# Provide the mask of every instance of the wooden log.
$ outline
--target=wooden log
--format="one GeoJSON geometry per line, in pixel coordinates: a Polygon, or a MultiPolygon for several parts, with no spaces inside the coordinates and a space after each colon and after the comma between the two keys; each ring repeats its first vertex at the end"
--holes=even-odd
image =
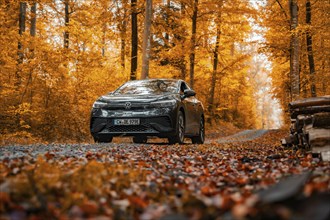
{"type": "Polygon", "coordinates": [[[295,108],[290,110],[291,114],[291,119],[293,119],[297,118],[298,115],[309,115],[322,112],[330,112],[330,105],[323,105],[321,106],[311,106],[295,108]]]}
{"type": "Polygon", "coordinates": [[[328,96],[315,97],[303,99],[292,102],[289,103],[289,108],[291,109],[303,107],[316,106],[330,105],[330,95],[326,95],[328,96]]]}
{"type": "Polygon", "coordinates": [[[330,129],[320,128],[313,128],[308,131],[309,137],[309,142],[312,147],[317,147],[330,146],[330,129]]]}

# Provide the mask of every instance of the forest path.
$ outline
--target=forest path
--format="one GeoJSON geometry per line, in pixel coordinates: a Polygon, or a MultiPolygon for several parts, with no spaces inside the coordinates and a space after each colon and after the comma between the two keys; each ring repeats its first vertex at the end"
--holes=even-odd
{"type": "MultiPolygon", "coordinates": [[[[229,136],[219,138],[216,142],[221,143],[227,143],[240,142],[251,141],[256,139],[260,137],[269,132],[269,130],[261,129],[257,129],[253,130],[245,130],[229,136]]],[[[210,141],[206,141],[207,144],[210,141]]]]}

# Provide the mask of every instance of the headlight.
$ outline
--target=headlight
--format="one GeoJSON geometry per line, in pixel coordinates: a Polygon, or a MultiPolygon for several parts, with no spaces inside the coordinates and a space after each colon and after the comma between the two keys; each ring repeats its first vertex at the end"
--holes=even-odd
{"type": "Polygon", "coordinates": [[[107,103],[96,101],[95,103],[94,101],[93,108],[102,108],[108,105],[107,104],[107,103]]]}
{"type": "Polygon", "coordinates": [[[175,107],[176,105],[176,101],[174,100],[163,100],[165,101],[160,101],[154,102],[153,101],[152,106],[157,107],[163,108],[167,107],[167,108],[171,107],[175,107]]]}

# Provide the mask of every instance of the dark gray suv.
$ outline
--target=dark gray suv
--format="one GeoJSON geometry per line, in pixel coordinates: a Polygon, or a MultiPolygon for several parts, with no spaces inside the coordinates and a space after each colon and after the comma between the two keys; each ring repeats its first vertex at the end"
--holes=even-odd
{"type": "Polygon", "coordinates": [[[93,137],[96,142],[111,142],[114,136],[133,136],[133,143],[146,143],[149,136],[154,136],[164,138],[168,138],[170,144],[183,143],[185,138],[191,138],[192,143],[199,144],[204,143],[205,136],[204,117],[204,109],[202,103],[195,97],[196,93],[183,80],[163,79],[149,79],[145,80],[128,81],[124,84],[114,91],[97,99],[93,105],[90,124],[90,130],[93,137]]]}

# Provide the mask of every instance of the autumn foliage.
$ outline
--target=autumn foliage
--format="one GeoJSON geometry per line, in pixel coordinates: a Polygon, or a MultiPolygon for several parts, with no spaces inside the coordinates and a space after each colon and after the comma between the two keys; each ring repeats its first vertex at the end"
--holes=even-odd
{"type": "MultiPolygon", "coordinates": [[[[111,91],[124,82],[132,78],[133,59],[137,68],[137,79],[141,74],[141,50],[145,11],[145,1],[109,1],[103,0],[75,1],[71,0],[51,1],[45,0],[23,1],[5,0],[0,5],[0,104],[0,123],[1,139],[3,143],[12,142],[20,138],[21,142],[60,141],[89,141],[89,116],[92,103],[99,96],[111,91]],[[137,33],[132,33],[131,18],[133,14],[137,15],[137,33]],[[131,58],[133,48],[137,49],[137,57],[131,58]]],[[[277,119],[271,117],[273,110],[281,106],[274,106],[271,95],[273,91],[284,109],[290,99],[289,66],[290,29],[288,7],[284,0],[277,1],[273,4],[269,1],[223,0],[172,0],[164,1],[154,0],[153,4],[151,49],[149,78],[182,78],[192,84],[207,111],[208,122],[219,120],[230,122],[240,127],[272,127],[277,119]],[[261,41],[254,38],[255,34],[265,37],[261,41]],[[273,64],[267,63],[266,55],[273,64]],[[273,83],[268,78],[272,75],[273,83]]],[[[310,86],[315,84],[317,95],[329,94],[329,42],[327,38],[329,17],[327,13],[329,6],[325,1],[311,0],[312,21],[307,23],[304,20],[304,0],[299,0],[300,13],[298,30],[300,41],[301,97],[310,96],[310,86]],[[313,52],[315,63],[315,74],[311,77],[307,61],[309,53],[304,39],[307,35],[313,38],[313,52]]]]}
{"type": "Polygon", "coordinates": [[[288,102],[292,101],[292,94],[290,83],[290,38],[294,35],[298,36],[299,46],[298,50],[299,56],[299,62],[300,98],[305,98],[315,96],[330,95],[330,75],[329,50],[330,46],[328,38],[329,28],[329,16],[327,16],[330,6],[328,2],[315,0],[277,0],[273,4],[269,3],[264,7],[261,24],[269,29],[265,35],[266,40],[263,49],[269,56],[273,63],[272,68],[271,75],[274,85],[273,90],[275,95],[281,102],[284,110],[286,111],[288,107],[288,102]],[[288,5],[289,2],[296,2],[298,9],[298,26],[294,31],[290,27],[290,11],[288,5]]]}
{"type": "MultiPolygon", "coordinates": [[[[111,91],[130,78],[131,31],[130,26],[131,5],[129,1],[48,1],[44,0],[32,1],[9,1],[3,2],[0,6],[1,19],[0,24],[0,78],[1,82],[0,93],[0,120],[1,140],[5,143],[16,141],[18,137],[21,142],[60,141],[89,141],[89,119],[91,106],[96,97],[111,91]]],[[[219,53],[219,67],[215,77],[216,84],[210,115],[243,127],[254,127],[257,123],[255,102],[253,98],[253,90],[248,79],[248,62],[251,57],[246,50],[244,42],[249,33],[248,17],[257,12],[245,1],[238,0],[234,1],[225,1],[223,5],[216,1],[200,1],[198,7],[196,43],[191,45],[192,1],[154,1],[153,7],[152,40],[149,78],[181,78],[189,81],[189,52],[191,47],[195,47],[194,88],[206,107],[208,107],[210,93],[213,56],[217,23],[221,31],[219,53]],[[217,17],[218,13],[222,14],[220,21],[217,17]]],[[[143,32],[144,1],[138,1],[135,9],[138,14],[138,36],[143,32]]],[[[138,79],[140,74],[141,50],[138,50],[138,79]]],[[[140,36],[137,44],[142,46],[140,36]]]]}

